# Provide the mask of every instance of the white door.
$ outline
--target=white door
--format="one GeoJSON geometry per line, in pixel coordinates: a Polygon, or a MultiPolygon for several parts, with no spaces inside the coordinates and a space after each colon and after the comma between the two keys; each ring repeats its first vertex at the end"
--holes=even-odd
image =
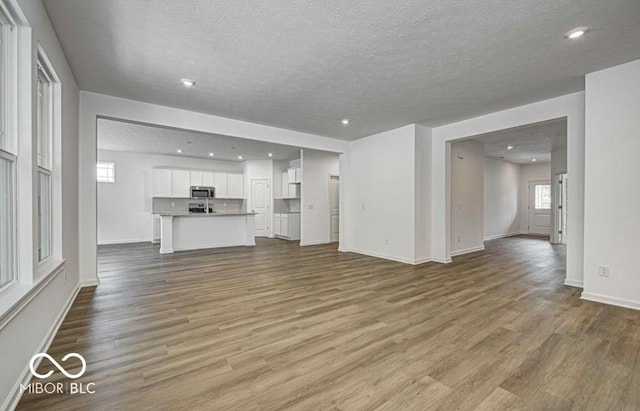
{"type": "Polygon", "coordinates": [[[330,237],[332,242],[339,241],[339,176],[331,176],[329,183],[330,207],[330,237]]]}
{"type": "Polygon", "coordinates": [[[261,237],[265,237],[269,235],[269,189],[269,184],[268,179],[251,179],[251,211],[255,213],[255,236],[261,237]]]}
{"type": "Polygon", "coordinates": [[[546,235],[550,235],[551,207],[551,186],[549,181],[532,181],[529,185],[529,234],[546,235]]]}

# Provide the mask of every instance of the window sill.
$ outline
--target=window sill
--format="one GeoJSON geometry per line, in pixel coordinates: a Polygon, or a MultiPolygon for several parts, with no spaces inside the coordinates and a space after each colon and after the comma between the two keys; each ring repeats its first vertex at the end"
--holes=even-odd
{"type": "Polygon", "coordinates": [[[0,295],[0,331],[12,319],[59,274],[64,271],[64,267],[65,259],[60,259],[56,260],[50,259],[41,264],[38,269],[39,279],[32,284],[17,283],[6,290],[0,295]]]}

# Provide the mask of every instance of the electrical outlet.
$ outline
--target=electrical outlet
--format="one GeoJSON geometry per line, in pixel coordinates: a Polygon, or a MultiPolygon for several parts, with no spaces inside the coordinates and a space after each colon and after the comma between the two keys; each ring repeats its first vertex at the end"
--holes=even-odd
{"type": "Polygon", "coordinates": [[[458,236],[457,238],[457,242],[461,242],[461,236],[458,236]]]}
{"type": "Polygon", "coordinates": [[[385,245],[389,245],[389,239],[385,239],[385,245]]]}
{"type": "Polygon", "coordinates": [[[608,278],[610,274],[610,268],[609,266],[601,265],[599,267],[599,276],[602,277],[606,277],[608,278]]]}
{"type": "Polygon", "coordinates": [[[175,202],[171,202],[171,207],[175,207],[175,202]]]}
{"type": "Polygon", "coordinates": [[[313,210],[314,209],[314,205],[313,204],[309,204],[308,207],[309,210],[313,210]]]}
{"type": "Polygon", "coordinates": [[[366,205],[362,204],[361,209],[363,211],[365,211],[365,206],[366,205]]]}

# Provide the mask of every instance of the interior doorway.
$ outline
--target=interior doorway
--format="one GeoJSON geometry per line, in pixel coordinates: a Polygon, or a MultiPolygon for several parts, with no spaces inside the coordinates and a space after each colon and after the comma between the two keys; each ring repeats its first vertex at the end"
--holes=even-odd
{"type": "Polygon", "coordinates": [[[339,240],[339,181],[339,176],[333,175],[329,177],[329,188],[330,210],[330,236],[331,242],[338,242],[339,240]]]}
{"type": "Polygon", "coordinates": [[[529,211],[529,219],[528,230],[529,234],[538,235],[543,235],[548,236],[551,232],[551,186],[550,181],[529,181],[529,203],[528,207],[529,211]]]}
{"type": "Polygon", "coordinates": [[[251,179],[251,212],[255,213],[255,237],[269,237],[269,202],[270,197],[269,188],[269,179],[265,178],[259,179],[251,179]]]}

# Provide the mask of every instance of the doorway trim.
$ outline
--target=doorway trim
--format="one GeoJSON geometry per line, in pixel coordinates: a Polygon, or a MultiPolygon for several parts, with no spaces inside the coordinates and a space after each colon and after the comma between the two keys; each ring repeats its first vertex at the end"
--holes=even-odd
{"type": "Polygon", "coordinates": [[[444,263],[451,262],[450,240],[450,151],[452,142],[470,138],[477,135],[533,123],[562,118],[567,119],[568,175],[572,182],[569,186],[568,224],[571,228],[573,241],[567,244],[567,267],[565,285],[583,287],[583,275],[584,253],[582,239],[584,235],[584,180],[585,158],[584,154],[585,140],[585,92],[578,92],[485,115],[434,128],[432,134],[431,173],[432,180],[431,191],[432,206],[431,213],[431,249],[432,261],[444,263]]]}
{"type": "Polygon", "coordinates": [[[328,229],[329,233],[328,234],[329,242],[331,243],[340,241],[340,215],[342,210],[340,208],[340,200],[338,206],[338,216],[339,220],[338,225],[338,239],[334,240],[332,237],[331,222],[332,215],[331,200],[331,182],[335,177],[338,181],[339,186],[338,187],[338,195],[340,199],[340,175],[331,173],[328,177],[328,196],[329,200],[328,215],[329,220],[328,229]]]}

